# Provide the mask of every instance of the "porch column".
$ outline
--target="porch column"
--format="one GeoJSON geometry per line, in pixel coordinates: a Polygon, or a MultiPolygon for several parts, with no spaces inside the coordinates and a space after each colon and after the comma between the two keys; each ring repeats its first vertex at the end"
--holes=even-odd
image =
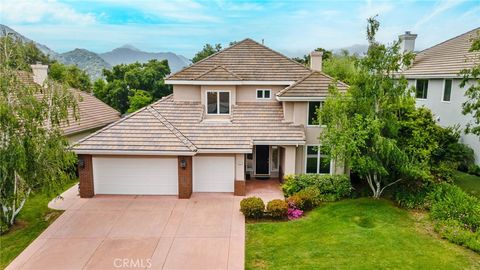
{"type": "Polygon", "coordinates": [[[286,175],[291,174],[295,174],[296,154],[296,147],[294,146],[284,146],[285,150],[284,163],[285,161],[284,168],[284,174],[286,175]]]}
{"type": "Polygon", "coordinates": [[[93,170],[92,155],[78,155],[78,162],[79,184],[79,192],[81,198],[90,198],[94,196],[93,170]]]}
{"type": "Polygon", "coordinates": [[[235,157],[235,176],[234,191],[234,195],[239,196],[245,196],[245,155],[243,154],[236,154],[235,157]]]}

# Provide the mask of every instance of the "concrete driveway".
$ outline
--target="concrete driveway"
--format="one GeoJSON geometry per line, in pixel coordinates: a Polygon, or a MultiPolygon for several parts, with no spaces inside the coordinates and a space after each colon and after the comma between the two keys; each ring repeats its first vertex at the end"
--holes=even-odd
{"type": "Polygon", "coordinates": [[[242,198],[230,194],[212,193],[194,193],[189,200],[181,200],[171,196],[97,196],[91,199],[76,198],[63,202],[67,210],[22,253],[6,269],[244,269],[244,252],[245,228],[243,215],[239,211],[239,203],[242,198]]]}

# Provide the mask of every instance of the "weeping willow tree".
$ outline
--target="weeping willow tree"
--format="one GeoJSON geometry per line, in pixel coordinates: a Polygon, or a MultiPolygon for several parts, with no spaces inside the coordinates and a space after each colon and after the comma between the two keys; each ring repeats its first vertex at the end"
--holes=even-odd
{"type": "Polygon", "coordinates": [[[77,97],[64,86],[49,80],[42,85],[37,85],[26,79],[25,70],[29,63],[27,55],[31,48],[19,41],[8,36],[0,39],[0,201],[1,207],[0,214],[2,231],[14,224],[15,219],[22,209],[30,194],[36,192],[58,192],[61,186],[70,179],[70,172],[76,161],[75,155],[68,151],[68,143],[62,134],[61,125],[67,121],[70,112],[78,117],[77,97]]]}

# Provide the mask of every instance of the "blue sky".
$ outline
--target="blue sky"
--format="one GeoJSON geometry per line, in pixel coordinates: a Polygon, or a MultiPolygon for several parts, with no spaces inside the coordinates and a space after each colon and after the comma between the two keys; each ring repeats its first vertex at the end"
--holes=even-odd
{"type": "Polygon", "coordinates": [[[137,0],[105,0],[93,1],[43,0],[0,0],[0,22],[9,26],[26,36],[46,45],[60,53],[77,48],[83,48],[98,52],[104,52],[125,44],[131,44],[145,51],[172,51],[190,58],[206,43],[220,43],[225,45],[234,40],[238,41],[248,37],[260,41],[264,39],[266,45],[289,56],[300,56],[317,47],[323,47],[328,49],[345,47],[357,44],[365,44],[365,26],[367,17],[377,14],[382,26],[377,39],[383,42],[390,42],[407,29],[418,34],[416,49],[423,49],[480,26],[480,0],[414,1],[343,1],[245,0],[241,1],[225,0],[208,1],[194,0],[147,1],[137,0]]]}

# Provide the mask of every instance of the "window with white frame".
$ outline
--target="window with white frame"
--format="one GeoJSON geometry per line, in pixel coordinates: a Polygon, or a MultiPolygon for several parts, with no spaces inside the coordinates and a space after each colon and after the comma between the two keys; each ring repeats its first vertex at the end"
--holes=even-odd
{"type": "Polygon", "coordinates": [[[208,91],[206,92],[207,98],[206,97],[207,110],[207,114],[230,114],[230,92],[228,91],[208,91]]]}
{"type": "Polygon", "coordinates": [[[426,79],[418,79],[416,82],[416,98],[419,99],[427,99],[428,93],[428,80],[426,79]]]}
{"type": "Polygon", "coordinates": [[[257,89],[257,99],[270,99],[271,97],[271,90],[269,89],[257,89]]]}
{"type": "Polygon", "coordinates": [[[442,101],[446,101],[447,102],[451,100],[452,81],[452,80],[453,79],[445,79],[444,82],[444,88],[442,101]]]}
{"type": "Polygon", "coordinates": [[[331,174],[331,160],[326,151],[325,152],[325,148],[317,145],[306,146],[306,165],[305,169],[306,173],[321,174],[331,174]]]}
{"type": "Polygon", "coordinates": [[[319,125],[317,110],[322,107],[323,103],[323,101],[312,101],[308,102],[308,114],[307,124],[310,125],[319,125]]]}

